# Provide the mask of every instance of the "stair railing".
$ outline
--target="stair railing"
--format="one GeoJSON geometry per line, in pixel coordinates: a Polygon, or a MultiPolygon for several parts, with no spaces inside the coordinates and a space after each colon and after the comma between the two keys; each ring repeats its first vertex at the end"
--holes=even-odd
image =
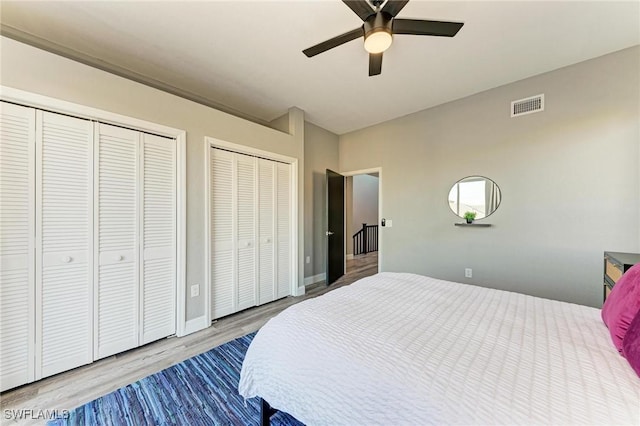
{"type": "Polygon", "coordinates": [[[361,229],[353,235],[353,247],[354,255],[364,254],[378,250],[378,225],[368,225],[364,222],[361,229]]]}

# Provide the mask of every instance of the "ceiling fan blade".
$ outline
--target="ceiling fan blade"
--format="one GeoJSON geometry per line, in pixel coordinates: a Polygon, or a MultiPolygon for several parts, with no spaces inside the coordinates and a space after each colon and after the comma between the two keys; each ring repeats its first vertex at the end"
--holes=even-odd
{"type": "Polygon", "coordinates": [[[361,20],[365,21],[371,15],[375,14],[375,12],[369,5],[368,1],[364,0],[342,0],[355,14],[359,16],[361,20]]]}
{"type": "Polygon", "coordinates": [[[388,0],[387,2],[382,9],[382,12],[385,12],[394,17],[404,8],[409,1],[410,0],[388,0]]]}
{"type": "Polygon", "coordinates": [[[333,48],[341,45],[350,41],[358,38],[364,35],[364,31],[362,27],[358,28],[318,44],[304,50],[303,49],[303,53],[308,57],[312,57],[316,55],[324,52],[333,48]]]}
{"type": "Polygon", "coordinates": [[[369,76],[373,76],[381,74],[382,61],[383,53],[378,53],[376,54],[369,54],[369,76]]]}
{"type": "Polygon", "coordinates": [[[435,21],[408,19],[394,19],[392,23],[392,30],[393,34],[405,34],[420,35],[437,36],[454,37],[464,24],[463,23],[435,21]]]}

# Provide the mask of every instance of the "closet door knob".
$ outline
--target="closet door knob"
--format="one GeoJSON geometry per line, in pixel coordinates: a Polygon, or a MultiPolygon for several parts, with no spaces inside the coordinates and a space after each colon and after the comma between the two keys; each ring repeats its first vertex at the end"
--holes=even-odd
{"type": "Polygon", "coordinates": [[[115,260],[117,261],[121,261],[125,258],[121,255],[117,255],[116,257],[115,255],[115,260]]]}
{"type": "Polygon", "coordinates": [[[69,256],[66,256],[62,258],[62,262],[66,263],[70,263],[72,260],[73,259],[69,256]]]}

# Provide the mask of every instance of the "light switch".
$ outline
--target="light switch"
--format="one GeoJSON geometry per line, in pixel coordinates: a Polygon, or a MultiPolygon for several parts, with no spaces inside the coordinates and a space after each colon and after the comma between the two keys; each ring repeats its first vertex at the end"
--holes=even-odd
{"type": "Polygon", "coordinates": [[[391,219],[386,219],[386,227],[391,227],[393,226],[392,221],[391,219]]]}
{"type": "Polygon", "coordinates": [[[191,286],[191,297],[198,297],[199,295],[199,284],[195,284],[191,286]]]}

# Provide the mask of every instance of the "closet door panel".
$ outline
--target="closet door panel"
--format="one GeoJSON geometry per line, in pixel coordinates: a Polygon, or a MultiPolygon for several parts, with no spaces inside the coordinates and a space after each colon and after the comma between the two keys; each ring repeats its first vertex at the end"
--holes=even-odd
{"type": "Polygon", "coordinates": [[[258,273],[258,277],[259,285],[258,289],[259,297],[259,304],[263,304],[275,300],[275,258],[274,253],[275,241],[274,236],[275,232],[275,162],[263,159],[259,159],[258,162],[259,173],[258,177],[259,195],[258,209],[259,223],[259,253],[258,260],[259,264],[258,273]]]}
{"type": "Polygon", "coordinates": [[[97,290],[95,320],[96,324],[95,358],[99,359],[138,346],[139,315],[138,238],[139,219],[137,198],[138,176],[138,156],[139,132],[107,125],[99,123],[96,163],[96,217],[98,224],[96,228],[97,251],[99,262],[95,279],[97,283],[97,290]]]}
{"type": "Polygon", "coordinates": [[[291,165],[215,148],[211,148],[211,257],[212,318],[216,318],[258,305],[267,303],[290,294],[291,280],[291,165]]]}
{"type": "Polygon", "coordinates": [[[142,285],[141,304],[141,345],[175,333],[176,321],[175,315],[176,309],[176,176],[175,166],[176,146],[175,140],[144,134],[142,158],[143,171],[142,220],[142,244],[143,242],[141,281],[142,285]]]}
{"type": "Polygon", "coordinates": [[[281,298],[290,295],[291,283],[291,220],[291,166],[288,164],[276,163],[276,168],[277,186],[276,195],[277,199],[276,203],[277,255],[277,298],[281,298]]]}
{"type": "Polygon", "coordinates": [[[35,380],[34,348],[34,327],[35,269],[34,265],[35,251],[34,241],[35,231],[35,110],[2,102],[0,106],[0,380],[0,392],[35,380]]]}
{"type": "Polygon", "coordinates": [[[235,271],[236,259],[234,255],[236,216],[236,203],[235,199],[236,183],[234,179],[236,165],[234,159],[234,154],[230,152],[212,148],[210,154],[210,184],[211,198],[210,214],[211,218],[210,229],[211,239],[210,243],[211,251],[210,267],[211,275],[211,317],[215,319],[233,313],[236,302],[235,296],[236,280],[235,271]]]}
{"type": "Polygon", "coordinates": [[[38,112],[37,143],[38,156],[37,165],[37,239],[39,243],[37,251],[36,310],[37,327],[36,340],[37,344],[36,371],[37,377],[44,377],[92,362],[92,307],[93,197],[92,173],[93,153],[93,125],[90,121],[46,112],[38,112]]]}
{"type": "Polygon", "coordinates": [[[256,305],[256,200],[257,196],[256,183],[256,158],[244,155],[236,154],[237,164],[237,248],[237,275],[238,279],[237,292],[237,310],[242,310],[256,305]]]}

